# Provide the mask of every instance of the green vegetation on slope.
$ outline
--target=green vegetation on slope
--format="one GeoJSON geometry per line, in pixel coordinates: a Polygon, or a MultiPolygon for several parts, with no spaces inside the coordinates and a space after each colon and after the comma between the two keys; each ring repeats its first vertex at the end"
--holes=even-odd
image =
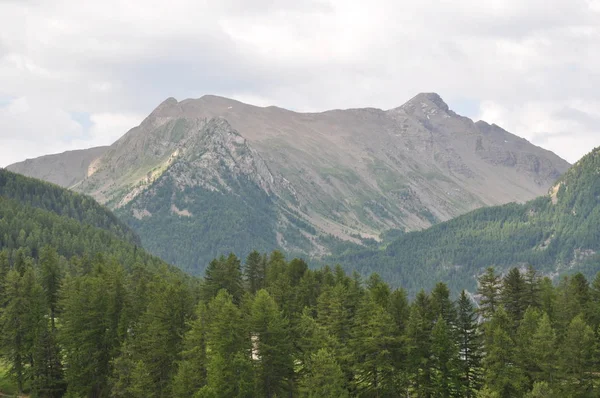
{"type": "Polygon", "coordinates": [[[557,191],[552,195],[544,196],[524,204],[513,204],[479,209],[450,221],[436,225],[426,230],[405,234],[382,250],[364,251],[335,257],[335,261],[342,263],[348,268],[357,270],[364,274],[376,271],[392,284],[406,287],[413,294],[423,286],[430,287],[438,280],[447,281],[452,288],[474,288],[476,276],[487,266],[496,266],[500,269],[516,266],[532,265],[548,274],[582,272],[589,277],[597,271],[600,257],[597,253],[600,249],[600,207],[598,203],[600,196],[600,150],[595,150],[580,161],[557,182],[557,191]]]}
{"type": "Polygon", "coordinates": [[[152,253],[181,268],[194,274],[201,274],[212,258],[233,252],[240,253],[249,253],[256,248],[265,251],[274,250],[277,246],[275,231],[277,217],[272,201],[259,187],[248,181],[240,180],[239,184],[232,181],[230,186],[237,186],[236,192],[223,193],[199,187],[187,187],[180,191],[173,187],[177,185],[170,176],[164,176],[152,187],[153,193],[149,200],[135,202],[135,206],[144,208],[152,215],[139,218],[133,217],[132,203],[117,212],[141,237],[144,247],[152,253]],[[188,211],[189,215],[179,215],[174,212],[172,204],[178,209],[188,211]]]}
{"type": "Polygon", "coordinates": [[[182,397],[503,397],[597,397],[600,392],[600,380],[597,370],[600,347],[600,273],[590,284],[582,274],[562,278],[557,286],[530,267],[525,273],[513,267],[503,278],[490,267],[479,279],[479,310],[464,290],[455,302],[447,285],[440,282],[428,293],[421,289],[411,302],[405,289],[394,290],[375,273],[363,282],[357,272],[349,278],[340,267],[311,270],[301,258],[288,261],[279,251],[268,256],[252,251],[243,265],[234,254],[211,261],[201,282],[173,270],[113,235],[111,240],[102,240],[109,232],[30,205],[2,197],[0,219],[5,237],[0,243],[0,387],[7,392],[24,392],[38,397],[153,398],[182,397]],[[84,256],[65,242],[80,239],[84,256]]]}
{"type": "Polygon", "coordinates": [[[0,169],[0,196],[17,201],[28,206],[52,212],[59,216],[70,218],[82,223],[111,232],[123,240],[136,244],[140,243],[135,233],[106,208],[98,204],[94,199],[62,188],[56,185],[38,180],[0,169]]]}

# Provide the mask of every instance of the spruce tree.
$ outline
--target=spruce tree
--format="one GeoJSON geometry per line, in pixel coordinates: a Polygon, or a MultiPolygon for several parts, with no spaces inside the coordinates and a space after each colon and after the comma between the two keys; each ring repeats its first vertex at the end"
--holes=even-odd
{"type": "Polygon", "coordinates": [[[266,290],[259,290],[252,304],[250,324],[253,346],[253,356],[256,361],[257,388],[260,395],[268,398],[290,394],[293,374],[292,347],[289,337],[288,324],[278,308],[276,303],[266,290]]]}
{"type": "Polygon", "coordinates": [[[409,348],[408,358],[409,358],[408,368],[410,373],[409,379],[412,383],[417,395],[427,397],[431,396],[433,391],[431,369],[431,333],[434,323],[434,319],[435,315],[432,310],[431,302],[430,298],[422,289],[417,295],[411,307],[411,311],[407,327],[407,333],[409,348]]]}
{"type": "Polygon", "coordinates": [[[248,290],[251,294],[255,294],[260,289],[264,288],[265,278],[266,277],[264,273],[265,269],[262,264],[263,258],[258,251],[255,250],[250,253],[246,259],[244,267],[244,277],[248,290]]]}
{"type": "Polygon", "coordinates": [[[41,251],[40,258],[41,281],[46,297],[46,301],[50,311],[50,316],[52,327],[55,330],[55,321],[62,276],[59,261],[59,256],[55,249],[49,246],[45,246],[41,251]]]}
{"type": "Polygon", "coordinates": [[[586,324],[582,315],[579,315],[573,319],[569,325],[564,338],[560,346],[560,365],[559,372],[560,378],[564,381],[563,392],[577,396],[593,396],[593,366],[595,343],[594,333],[590,326],[586,324]]]}
{"type": "Polygon", "coordinates": [[[461,387],[460,378],[459,350],[454,340],[454,334],[441,314],[440,314],[432,330],[431,337],[432,389],[436,397],[441,397],[445,398],[454,397],[461,397],[466,395],[461,387]]]}
{"type": "Polygon", "coordinates": [[[515,329],[522,318],[527,307],[527,304],[525,299],[526,287],[523,277],[517,268],[512,268],[507,275],[503,278],[501,292],[500,296],[502,305],[512,320],[515,329]]]}
{"type": "Polygon", "coordinates": [[[527,379],[523,370],[519,367],[518,354],[515,343],[511,335],[512,322],[507,314],[501,306],[496,312],[491,320],[486,325],[486,342],[485,347],[486,355],[484,361],[485,375],[486,385],[501,398],[510,398],[522,395],[527,387],[527,379]]]}
{"type": "Polygon", "coordinates": [[[207,309],[205,304],[201,301],[196,308],[195,313],[195,319],[190,322],[189,329],[185,335],[181,357],[173,383],[173,391],[174,395],[179,397],[192,396],[207,383],[207,369],[208,363],[206,345],[207,345],[208,323],[209,318],[207,309]]]}
{"type": "Polygon", "coordinates": [[[481,365],[482,357],[482,336],[479,329],[477,312],[471,300],[463,289],[457,303],[458,310],[456,333],[456,337],[459,349],[460,367],[461,368],[460,377],[462,385],[462,390],[467,398],[474,397],[481,386],[482,382],[482,369],[481,365]]]}
{"type": "Polygon", "coordinates": [[[393,396],[398,394],[396,379],[401,376],[399,370],[394,367],[396,353],[399,349],[399,334],[391,316],[379,305],[371,295],[367,295],[363,299],[354,320],[351,337],[348,346],[354,361],[352,368],[354,375],[353,384],[357,394],[367,396],[393,396]]]}
{"type": "Polygon", "coordinates": [[[500,277],[495,274],[495,269],[492,267],[488,267],[483,275],[478,278],[478,288],[477,293],[481,296],[479,304],[479,311],[482,317],[489,320],[492,317],[500,303],[500,277]]]}
{"type": "Polygon", "coordinates": [[[552,384],[555,380],[557,369],[556,335],[554,331],[548,314],[543,313],[531,342],[531,359],[535,365],[535,372],[532,374],[534,381],[545,382],[552,384]]]}
{"type": "Polygon", "coordinates": [[[311,355],[308,368],[306,372],[299,382],[299,387],[300,397],[313,398],[329,397],[334,398],[345,398],[349,396],[348,390],[345,386],[345,378],[340,366],[332,352],[323,347],[311,355]]]}

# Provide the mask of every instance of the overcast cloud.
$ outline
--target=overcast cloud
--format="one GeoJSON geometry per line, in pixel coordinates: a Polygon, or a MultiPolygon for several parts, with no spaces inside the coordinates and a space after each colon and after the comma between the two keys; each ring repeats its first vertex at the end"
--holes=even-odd
{"type": "Polygon", "coordinates": [[[138,123],[165,98],[172,96],[180,100],[212,93],[259,105],[275,105],[301,111],[370,106],[387,109],[398,106],[419,92],[437,91],[456,112],[497,124],[574,162],[600,143],[600,0],[468,0],[464,1],[334,0],[131,0],[125,1],[37,0],[0,0],[0,166],[49,153],[109,144],[138,123]]]}

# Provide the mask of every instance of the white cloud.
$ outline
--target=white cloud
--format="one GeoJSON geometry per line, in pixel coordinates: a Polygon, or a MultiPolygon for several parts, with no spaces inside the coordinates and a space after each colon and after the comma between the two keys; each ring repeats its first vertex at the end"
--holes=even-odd
{"type": "MultiPolygon", "coordinates": [[[[36,112],[44,112],[46,130],[57,132],[52,147],[36,128],[35,121],[9,119],[13,130],[28,137],[30,150],[23,146],[24,153],[41,153],[95,143],[123,134],[166,97],[187,98],[210,94],[226,95],[261,105],[268,104],[308,111],[365,106],[396,107],[420,91],[437,91],[452,105],[453,101],[481,102],[480,116],[544,146],[573,161],[600,143],[600,127],[596,122],[600,97],[600,2],[596,0],[472,0],[441,2],[434,0],[408,1],[386,0],[277,0],[238,1],[146,0],[86,2],[72,0],[0,1],[0,97],[23,98],[34,104],[28,116],[37,119],[36,112]],[[75,128],[67,116],[72,112],[90,113],[96,124],[80,138],[69,129],[75,128]],[[572,108],[584,113],[564,112],[572,108]]],[[[0,148],[17,138],[0,132],[0,148]]],[[[3,128],[8,115],[2,114],[3,128]]]]}

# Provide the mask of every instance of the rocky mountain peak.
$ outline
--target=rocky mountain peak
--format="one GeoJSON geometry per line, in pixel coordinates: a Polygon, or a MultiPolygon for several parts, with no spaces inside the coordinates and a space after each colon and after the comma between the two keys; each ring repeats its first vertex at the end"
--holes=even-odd
{"type": "Polygon", "coordinates": [[[441,97],[438,93],[421,93],[418,94],[406,103],[400,107],[404,110],[408,112],[413,112],[419,109],[424,110],[427,108],[433,108],[445,112],[449,112],[449,107],[441,97]]]}

